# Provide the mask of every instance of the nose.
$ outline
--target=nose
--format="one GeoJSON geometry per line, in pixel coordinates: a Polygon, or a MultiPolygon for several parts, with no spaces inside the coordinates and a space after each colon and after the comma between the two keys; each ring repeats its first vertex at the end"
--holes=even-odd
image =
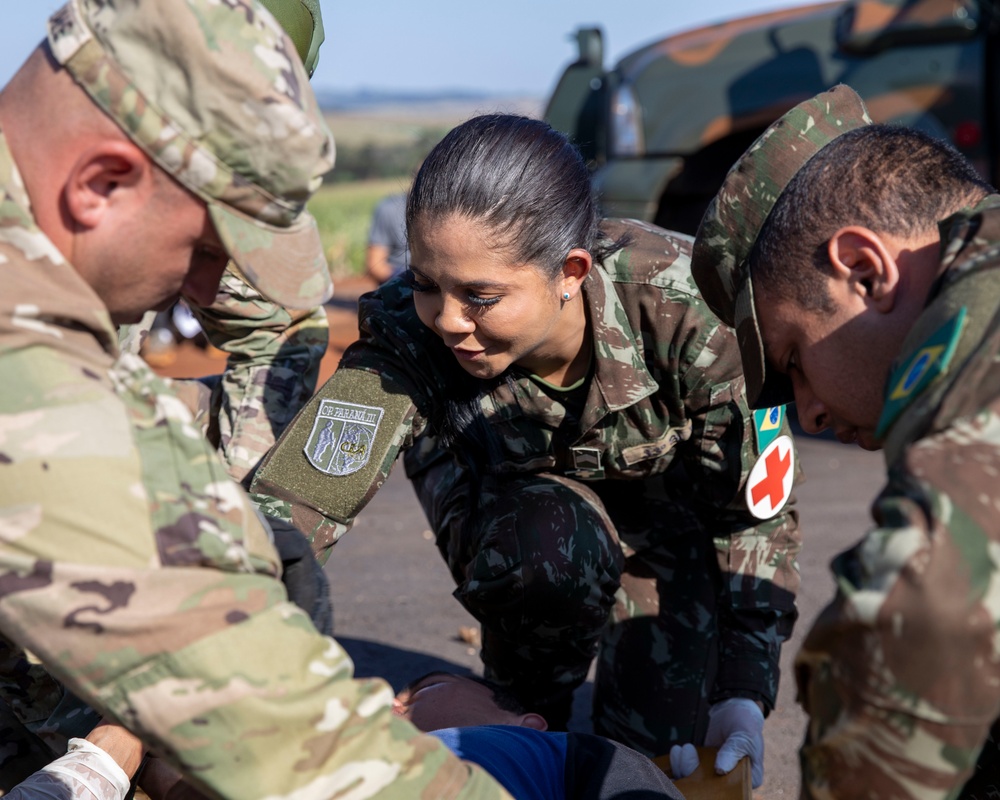
{"type": "Polygon", "coordinates": [[[435,319],[435,325],[441,334],[468,334],[475,330],[475,325],[466,312],[465,304],[450,296],[444,295],[441,299],[441,304],[435,319]]]}
{"type": "Polygon", "coordinates": [[[797,411],[800,425],[805,432],[811,434],[816,434],[820,433],[829,427],[829,411],[822,402],[801,379],[793,380],[793,388],[797,411]]]}

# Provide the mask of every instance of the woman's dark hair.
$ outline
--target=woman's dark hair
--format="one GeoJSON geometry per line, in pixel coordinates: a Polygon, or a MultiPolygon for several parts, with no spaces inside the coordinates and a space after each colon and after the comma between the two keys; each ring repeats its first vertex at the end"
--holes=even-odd
{"type": "Polygon", "coordinates": [[[509,253],[513,263],[534,265],[544,270],[552,280],[558,275],[571,248],[585,248],[598,263],[621,247],[600,235],[600,220],[586,163],[566,137],[541,120],[515,115],[491,114],[472,118],[449,132],[424,161],[409,192],[406,210],[406,226],[410,235],[418,224],[432,224],[455,214],[486,226],[497,250],[509,253]]]}
{"type": "MultiPolygon", "coordinates": [[[[604,260],[626,244],[625,240],[612,241],[601,234],[599,215],[586,163],[567,137],[542,121],[518,115],[490,114],[472,118],[449,132],[424,160],[409,192],[406,209],[408,237],[420,226],[432,225],[455,214],[484,226],[494,247],[508,256],[513,264],[529,264],[543,271],[553,281],[559,276],[570,249],[587,249],[596,263],[604,260]]],[[[481,480],[503,457],[502,445],[482,414],[481,398],[505,383],[515,398],[516,389],[509,372],[490,381],[481,381],[464,374],[430,424],[442,445],[460,454],[470,472],[470,498],[464,527],[469,528],[478,520],[481,480]]]]}

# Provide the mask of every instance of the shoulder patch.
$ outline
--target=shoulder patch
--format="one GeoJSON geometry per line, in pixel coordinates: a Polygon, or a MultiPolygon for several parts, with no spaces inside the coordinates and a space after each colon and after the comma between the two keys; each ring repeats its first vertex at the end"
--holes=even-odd
{"type": "Polygon", "coordinates": [[[774,439],[761,454],[751,470],[746,486],[746,501],[748,509],[756,519],[768,519],[774,516],[784,507],[791,495],[795,472],[794,465],[794,448],[791,438],[785,434],[774,439]]]}
{"type": "Polygon", "coordinates": [[[780,433],[785,415],[785,405],[770,408],[753,410],[754,426],[758,450],[762,451],[770,445],[780,433]]]}
{"type": "Polygon", "coordinates": [[[929,337],[901,367],[893,372],[887,384],[887,394],[876,432],[876,438],[882,438],[892,424],[913,399],[917,398],[934,380],[945,372],[954,354],[966,319],[967,309],[963,307],[929,337]]]}
{"type": "Polygon", "coordinates": [[[303,449],[310,464],[318,470],[330,475],[343,476],[356,472],[368,463],[379,424],[385,411],[379,407],[366,406],[334,400],[323,399],[316,412],[311,432],[303,449]]]}

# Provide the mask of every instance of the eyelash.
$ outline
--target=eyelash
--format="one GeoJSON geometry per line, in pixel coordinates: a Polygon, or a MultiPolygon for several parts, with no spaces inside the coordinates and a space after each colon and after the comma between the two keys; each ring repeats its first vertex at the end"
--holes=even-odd
{"type": "MultiPolygon", "coordinates": [[[[415,292],[430,292],[437,291],[438,287],[434,284],[430,283],[420,283],[411,269],[404,272],[406,284],[415,292]]],[[[479,297],[472,294],[468,294],[466,299],[469,304],[479,308],[487,308],[497,304],[501,300],[500,296],[485,298],[479,297]]]]}

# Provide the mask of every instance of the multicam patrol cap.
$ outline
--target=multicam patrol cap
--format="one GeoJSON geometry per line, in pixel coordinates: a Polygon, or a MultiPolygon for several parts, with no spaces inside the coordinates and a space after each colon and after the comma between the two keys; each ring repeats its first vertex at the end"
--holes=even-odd
{"type": "Polygon", "coordinates": [[[841,134],[872,123],[863,101],[849,86],[839,85],[797,105],[769,127],[732,167],[701,221],[692,256],[692,271],[701,293],[712,310],[722,321],[736,330],[744,369],[748,402],[752,408],[767,408],[794,401],[790,383],[783,375],[766,375],[764,350],[758,323],[748,260],[759,233],[782,192],[795,175],[815,154],[841,134]]]}
{"type": "Polygon", "coordinates": [[[49,19],[49,43],[53,56],[88,94],[158,165],[206,203],[221,240],[238,269],[265,297],[291,308],[308,308],[326,301],[333,291],[316,224],[304,206],[333,162],[334,146],[293,45],[271,13],[251,0],[72,0],[49,19]]]}

